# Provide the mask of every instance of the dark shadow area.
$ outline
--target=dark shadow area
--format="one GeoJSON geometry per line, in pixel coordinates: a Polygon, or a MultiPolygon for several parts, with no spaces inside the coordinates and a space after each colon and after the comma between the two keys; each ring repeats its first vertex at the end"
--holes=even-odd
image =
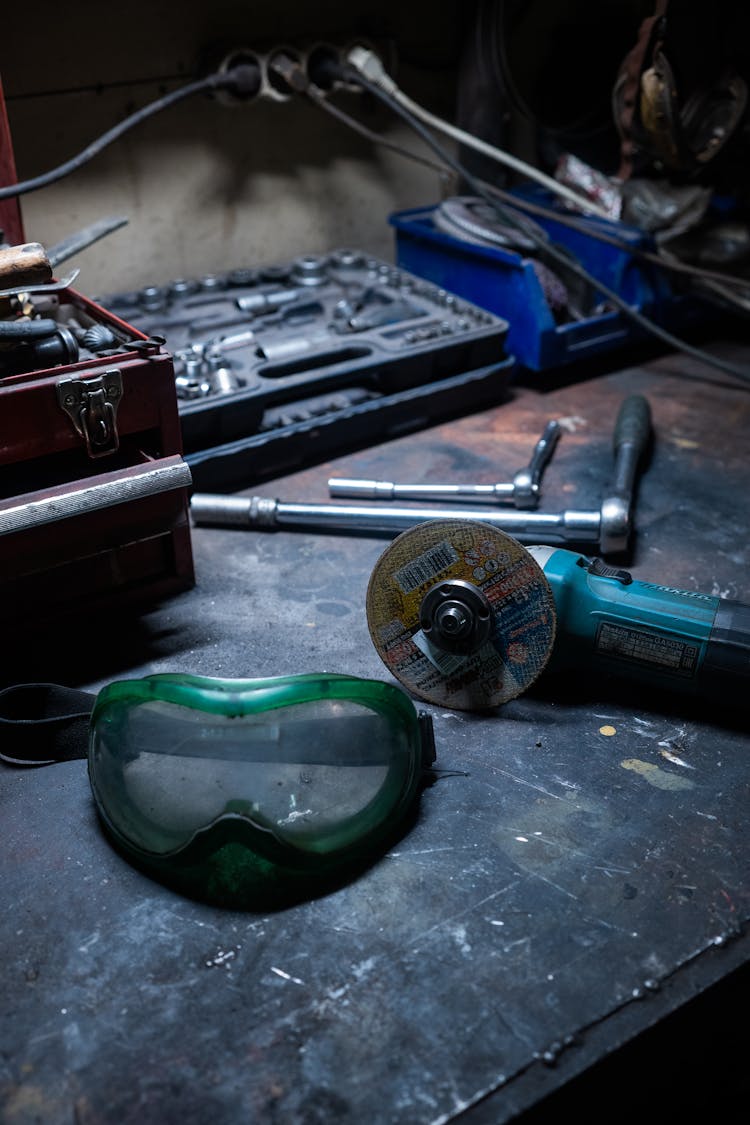
{"type": "MultiPolygon", "coordinates": [[[[745,965],[606,1058],[531,1109],[511,1119],[518,1125],[549,1125],[566,1120],[591,1123],[604,1119],[612,1125],[630,1125],[634,1122],[679,1121],[701,1121],[727,1125],[743,1125],[747,1121],[750,1084],[745,1038],[740,1018],[750,999],[750,966],[745,965]]],[[[472,1122],[471,1112],[460,1120],[472,1122]]]]}
{"type": "Polygon", "coordinates": [[[6,648],[0,668],[0,686],[36,682],[53,682],[68,685],[86,684],[110,677],[115,678],[134,669],[141,669],[150,662],[198,646],[202,637],[199,619],[185,620],[182,615],[173,629],[154,625],[148,619],[148,615],[166,607],[148,603],[132,607],[114,606],[96,615],[96,624],[60,613],[45,619],[34,618],[32,607],[22,627],[8,629],[5,635],[6,648]]]}
{"type": "MultiPolygon", "coordinates": [[[[541,371],[518,367],[514,373],[511,385],[529,389],[543,394],[598,379],[603,376],[635,368],[662,358],[674,356],[681,360],[681,355],[654,337],[627,343],[608,354],[579,359],[574,363],[541,371]]],[[[706,325],[696,321],[674,333],[691,346],[705,349],[710,356],[714,342],[720,339],[722,343],[721,353],[730,353],[730,341],[740,346],[747,341],[747,325],[744,319],[713,311],[706,325]]],[[[686,372],[682,368],[679,373],[683,378],[716,381],[723,385],[743,389],[742,384],[707,365],[704,370],[686,372]]],[[[697,360],[689,358],[691,365],[697,360]]]]}
{"type": "MultiPolygon", "coordinates": [[[[633,714],[650,713],[678,723],[688,721],[743,733],[748,731],[747,699],[732,693],[728,684],[725,697],[720,700],[704,697],[688,682],[684,691],[673,690],[638,679],[624,679],[599,672],[594,668],[587,668],[585,672],[559,669],[545,671],[527,693],[528,700],[555,706],[555,712],[550,714],[550,722],[559,722],[561,713],[566,712],[572,716],[580,709],[611,707],[633,714]]],[[[519,708],[523,703],[517,699],[508,707],[519,708]]]]}

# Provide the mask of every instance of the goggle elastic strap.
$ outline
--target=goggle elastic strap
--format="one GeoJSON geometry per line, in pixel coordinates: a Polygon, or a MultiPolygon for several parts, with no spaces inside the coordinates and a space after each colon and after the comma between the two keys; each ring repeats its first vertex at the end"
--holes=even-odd
{"type": "Polygon", "coordinates": [[[35,767],[86,758],[88,749],[89,721],[96,699],[96,694],[51,683],[28,683],[11,686],[0,691],[0,760],[10,765],[35,767]]]}
{"type": "MultiPolygon", "coordinates": [[[[88,750],[89,722],[97,698],[96,694],[52,683],[39,682],[16,685],[0,690],[0,760],[10,765],[36,767],[66,761],[86,759],[88,750]]],[[[428,712],[418,711],[418,718],[422,743],[422,768],[429,769],[436,759],[436,752],[432,717],[428,712]]]]}

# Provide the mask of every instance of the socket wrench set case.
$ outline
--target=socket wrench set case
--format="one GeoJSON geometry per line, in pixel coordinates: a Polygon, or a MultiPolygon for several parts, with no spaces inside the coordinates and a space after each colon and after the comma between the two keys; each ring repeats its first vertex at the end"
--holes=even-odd
{"type": "Polygon", "coordinates": [[[197,489],[233,490],[366,444],[370,445],[498,401],[515,362],[504,350],[508,322],[437,286],[357,250],[342,249],[323,256],[305,255],[289,263],[144,287],[139,292],[112,294],[103,299],[109,309],[150,337],[162,337],[173,357],[184,451],[197,489]]]}
{"type": "Polygon", "coordinates": [[[73,615],[84,634],[95,624],[105,629],[104,610],[135,603],[149,603],[192,586],[194,579],[189,520],[190,472],[181,455],[181,439],[171,356],[72,288],[33,298],[42,314],[57,321],[57,330],[38,348],[4,345],[0,352],[0,415],[2,422],[0,458],[0,621],[25,628],[34,621],[73,615]]]}

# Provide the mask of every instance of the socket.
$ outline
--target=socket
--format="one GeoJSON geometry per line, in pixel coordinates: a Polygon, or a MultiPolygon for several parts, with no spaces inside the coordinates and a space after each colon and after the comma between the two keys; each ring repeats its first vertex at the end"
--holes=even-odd
{"type": "Polygon", "coordinates": [[[286,57],[299,66],[304,74],[307,70],[308,60],[307,53],[304,48],[293,47],[288,45],[281,45],[272,49],[264,56],[263,74],[261,92],[264,96],[276,101],[288,101],[297,95],[298,91],[292,88],[282,75],[274,69],[274,62],[282,57],[286,57]]]}
{"type": "Polygon", "coordinates": [[[346,66],[350,50],[357,46],[365,48],[378,55],[391,74],[395,63],[395,48],[392,42],[376,44],[359,36],[339,43],[324,40],[301,43],[292,42],[268,45],[258,49],[243,46],[226,49],[214,69],[225,72],[244,65],[251,65],[259,69],[260,78],[258,88],[250,94],[221,91],[216,96],[223,104],[235,106],[258,97],[277,102],[287,102],[300,94],[273,65],[282,57],[289,58],[299,66],[310,84],[323,96],[338,90],[361,94],[363,88],[356,83],[343,81],[338,74],[342,66],[346,66]]]}
{"type": "Polygon", "coordinates": [[[246,67],[249,75],[253,71],[257,72],[257,83],[253,81],[247,84],[240,93],[227,88],[216,91],[216,98],[221,104],[229,106],[236,106],[255,99],[262,94],[263,76],[263,65],[260,56],[250,48],[241,47],[233,49],[225,55],[214,69],[223,74],[246,67]]]}
{"type": "Polygon", "coordinates": [[[340,81],[334,72],[346,61],[346,57],[341,47],[328,42],[320,42],[312,45],[306,55],[306,75],[308,80],[321,94],[328,94],[340,85],[340,81]]]}
{"type": "Polygon", "coordinates": [[[359,37],[346,41],[341,45],[330,43],[315,44],[307,52],[306,74],[309,81],[320,93],[325,94],[338,90],[361,94],[362,88],[358,83],[342,80],[337,73],[348,64],[349,52],[356,47],[365,49],[378,56],[389,73],[393,73],[396,59],[394,42],[390,41],[378,45],[367,39],[359,37]]]}

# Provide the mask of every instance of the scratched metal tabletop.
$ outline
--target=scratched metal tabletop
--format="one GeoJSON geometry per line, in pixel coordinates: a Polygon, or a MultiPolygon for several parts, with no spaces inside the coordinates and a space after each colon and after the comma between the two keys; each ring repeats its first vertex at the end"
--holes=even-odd
{"type": "MultiPolygon", "coordinates": [[[[161,1124],[258,1122],[427,1125],[531,1120],[560,1091],[748,965],[750,748],[743,713],[592,677],[543,678],[526,694],[490,716],[433,709],[438,771],[399,840],[353,879],[282,908],[225,909],[183,897],[127,865],[101,834],[82,761],[33,770],[0,769],[3,892],[0,1036],[0,1103],[3,1122],[161,1124]]],[[[627,564],[635,577],[750,602],[749,389],[681,357],[668,356],[587,378],[527,379],[508,388],[496,407],[248,489],[285,500],[326,500],[328,476],[492,483],[513,478],[550,417],[563,420],[563,434],[543,482],[543,509],[598,508],[612,469],[612,424],[624,395],[643,392],[651,404],[656,437],[636,495],[636,534],[627,564]]],[[[111,680],[167,670],[224,676],[266,676],[322,670],[389,679],[369,639],[364,607],[368,576],[389,540],[375,537],[199,528],[193,534],[197,584],[193,590],[137,617],[15,642],[7,683],[45,679],[95,691],[111,680]]]]}

